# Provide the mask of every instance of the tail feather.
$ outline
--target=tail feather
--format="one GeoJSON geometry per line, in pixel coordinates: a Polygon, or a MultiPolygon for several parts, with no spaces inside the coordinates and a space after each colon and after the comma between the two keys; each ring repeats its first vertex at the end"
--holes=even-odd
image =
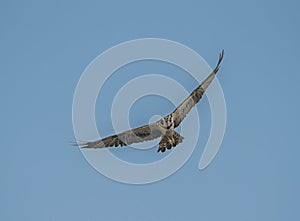
{"type": "Polygon", "coordinates": [[[159,147],[157,151],[158,152],[165,152],[167,148],[168,150],[182,142],[183,142],[184,137],[183,137],[178,133],[175,131],[173,131],[173,134],[171,136],[165,135],[162,137],[160,142],[159,143],[159,147]]]}

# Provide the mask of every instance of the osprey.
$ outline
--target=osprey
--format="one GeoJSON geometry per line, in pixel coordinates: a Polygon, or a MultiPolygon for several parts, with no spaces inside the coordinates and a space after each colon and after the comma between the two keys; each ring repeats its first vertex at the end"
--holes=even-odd
{"type": "Polygon", "coordinates": [[[219,69],[222,60],[224,55],[224,51],[223,49],[219,56],[217,64],[215,68],[212,72],[191,94],[170,114],[164,117],[158,121],[148,125],[146,125],[114,135],[95,141],[83,143],[78,143],[74,145],[83,148],[101,148],[117,146],[126,146],[131,144],[136,143],[152,140],[156,138],[161,138],[157,152],[165,152],[167,148],[168,150],[182,142],[184,138],[178,133],[174,129],[180,125],[180,124],[192,108],[197,104],[208,87],[213,80],[219,69]]]}

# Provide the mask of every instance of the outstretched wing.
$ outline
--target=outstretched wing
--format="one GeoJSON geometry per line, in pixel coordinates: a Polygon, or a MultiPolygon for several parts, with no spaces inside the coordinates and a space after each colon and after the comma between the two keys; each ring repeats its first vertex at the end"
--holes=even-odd
{"type": "Polygon", "coordinates": [[[161,136],[163,134],[162,133],[159,128],[154,122],[153,124],[147,125],[120,133],[112,136],[107,137],[103,139],[91,142],[88,142],[80,144],[80,143],[75,145],[80,147],[83,148],[100,148],[109,147],[116,146],[114,147],[121,146],[126,146],[135,143],[143,142],[145,141],[152,140],[161,136]]]}
{"type": "Polygon", "coordinates": [[[223,49],[220,55],[219,54],[219,59],[217,64],[215,68],[211,74],[191,93],[174,111],[172,114],[173,114],[174,123],[174,127],[178,127],[179,125],[186,116],[194,106],[198,103],[205,91],[208,87],[214,78],[218,71],[220,67],[220,64],[223,58],[224,54],[224,50],[223,49]]]}

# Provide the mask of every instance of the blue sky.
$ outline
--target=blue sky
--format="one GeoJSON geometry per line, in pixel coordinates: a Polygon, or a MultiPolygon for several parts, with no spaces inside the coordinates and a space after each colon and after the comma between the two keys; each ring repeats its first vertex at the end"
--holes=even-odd
{"type": "MultiPolygon", "coordinates": [[[[300,107],[298,93],[300,78],[298,67],[300,46],[299,20],[299,3],[295,1],[189,1],[179,4],[169,1],[135,1],[103,3],[99,1],[47,1],[1,1],[0,6],[0,42],[1,104],[0,205],[0,220],[7,220],[200,220],[299,220],[299,180],[299,117],[300,107]],[[227,124],[226,133],[219,153],[210,166],[202,171],[198,171],[198,163],[209,132],[209,106],[205,97],[197,107],[200,113],[202,138],[189,161],[176,173],[164,180],[148,185],[127,185],[110,180],[100,174],[89,165],[78,149],[69,146],[69,141],[74,140],[72,124],[72,100],[76,85],[86,66],[97,56],[108,48],[125,41],[146,37],[165,38],[185,44],[204,57],[211,66],[215,65],[217,55],[224,47],[226,54],[218,77],[223,89],[227,106],[227,124]]],[[[110,99],[122,83],[144,71],[166,73],[174,72],[189,92],[194,89],[197,83],[181,70],[173,66],[151,62],[146,62],[125,67],[118,72],[127,73],[132,70],[133,75],[116,74],[112,76],[111,81],[120,82],[113,87],[107,87],[99,97],[102,102],[109,104],[110,99]]],[[[166,113],[174,107],[166,101],[156,97],[148,97],[135,104],[131,118],[133,127],[145,123],[155,111],[166,113]],[[158,102],[157,108],[147,104],[147,99],[158,102]],[[147,108],[147,114],[136,116],[147,108]]],[[[107,109],[102,112],[100,104],[96,106],[96,116],[106,127],[105,135],[113,133],[107,109]]],[[[123,149],[124,157],[132,157],[131,150],[127,152],[123,149]]],[[[147,151],[154,159],[154,149],[147,151]]]]}

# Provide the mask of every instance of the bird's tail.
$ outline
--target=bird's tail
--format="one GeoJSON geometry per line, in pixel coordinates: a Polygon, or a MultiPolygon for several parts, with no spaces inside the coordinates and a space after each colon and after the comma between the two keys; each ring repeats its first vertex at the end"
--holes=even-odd
{"type": "Polygon", "coordinates": [[[171,135],[164,135],[159,143],[159,147],[157,151],[158,152],[165,152],[166,149],[172,149],[170,148],[174,147],[180,143],[183,142],[184,137],[183,137],[178,133],[175,131],[172,132],[174,133],[170,136],[171,135]]]}

